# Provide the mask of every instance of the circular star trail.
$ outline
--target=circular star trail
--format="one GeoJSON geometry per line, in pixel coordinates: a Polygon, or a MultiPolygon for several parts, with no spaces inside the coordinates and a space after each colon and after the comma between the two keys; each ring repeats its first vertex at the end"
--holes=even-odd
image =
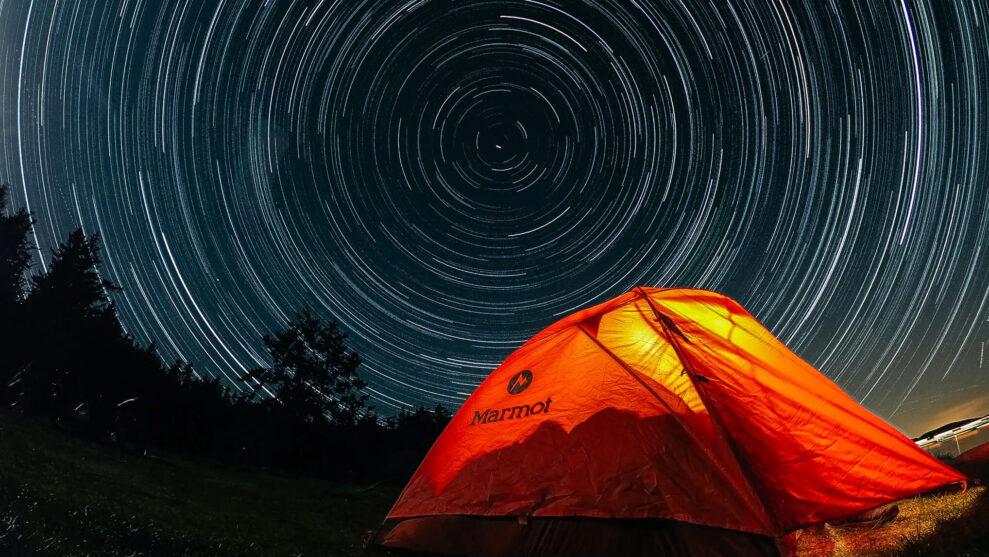
{"type": "Polygon", "coordinates": [[[29,208],[38,219],[31,239],[44,254],[76,227],[102,234],[106,276],[125,288],[116,298],[122,322],[140,341],[155,341],[164,358],[192,360],[199,372],[232,380],[266,360],[260,338],[304,305],[343,324],[362,357],[373,403],[385,414],[416,404],[457,406],[512,349],[558,317],[642,285],[699,287],[723,292],[738,300],[787,344],[874,411],[910,432],[985,410],[989,402],[989,155],[984,131],[989,123],[989,9],[977,2],[823,2],[526,1],[279,1],[28,0],[0,3],[0,120],[3,136],[0,181],[13,185],[15,205],[29,208]]]}

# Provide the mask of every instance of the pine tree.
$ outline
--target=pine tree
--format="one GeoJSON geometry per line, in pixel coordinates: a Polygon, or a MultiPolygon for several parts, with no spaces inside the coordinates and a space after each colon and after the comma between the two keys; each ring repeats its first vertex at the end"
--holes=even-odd
{"type": "Polygon", "coordinates": [[[354,425],[366,409],[367,395],[361,392],[367,385],[356,373],[361,361],[357,353],[350,350],[344,342],[347,336],[335,321],[324,321],[316,318],[307,307],[295,314],[286,329],[265,336],[263,340],[272,359],[272,367],[254,369],[244,379],[257,393],[263,389],[271,392],[287,411],[308,423],[318,423],[329,417],[331,422],[338,425],[354,425]]]}
{"type": "Polygon", "coordinates": [[[7,315],[14,305],[22,301],[25,287],[25,277],[31,263],[31,254],[28,237],[32,222],[30,215],[24,209],[8,214],[9,186],[0,186],[0,315],[7,315]]]}
{"type": "Polygon", "coordinates": [[[8,212],[9,190],[8,186],[0,186],[0,356],[0,403],[5,406],[13,401],[22,388],[20,384],[27,354],[23,348],[23,299],[26,282],[25,276],[30,267],[31,257],[28,236],[32,223],[30,215],[23,209],[16,212],[8,212]]]}
{"type": "Polygon", "coordinates": [[[129,388],[135,368],[145,367],[155,359],[153,349],[141,350],[125,332],[119,322],[109,293],[120,289],[101,277],[97,267],[100,263],[98,237],[86,235],[77,229],[54,251],[48,273],[32,277],[32,288],[25,302],[26,329],[29,334],[25,344],[30,360],[25,373],[24,405],[26,410],[65,418],[79,415],[88,416],[97,428],[108,429],[112,427],[114,408],[133,391],[129,388]]]}

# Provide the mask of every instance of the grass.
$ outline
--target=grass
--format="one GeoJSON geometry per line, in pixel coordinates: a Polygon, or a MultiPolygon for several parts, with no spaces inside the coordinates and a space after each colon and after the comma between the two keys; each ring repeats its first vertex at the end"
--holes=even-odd
{"type": "Polygon", "coordinates": [[[989,493],[981,486],[965,492],[918,496],[898,503],[900,514],[892,521],[879,527],[822,525],[804,530],[799,540],[798,555],[805,556],[857,557],[862,556],[948,556],[989,557],[989,493]]]}
{"type": "Polygon", "coordinates": [[[145,457],[73,438],[24,417],[0,413],[0,555],[70,556],[75,555],[324,555],[339,556],[366,555],[360,548],[364,532],[377,526],[400,491],[400,486],[366,488],[307,479],[287,478],[260,471],[246,470],[210,462],[171,457],[145,457]]]}
{"type": "MultiPolygon", "coordinates": [[[[132,555],[249,556],[258,555],[381,556],[390,554],[384,550],[362,551],[363,535],[378,526],[400,491],[400,486],[367,487],[280,476],[263,471],[243,469],[215,462],[169,456],[142,456],[74,438],[26,417],[0,413],[0,555],[21,556],[132,555]]],[[[971,557],[989,557],[989,495],[983,487],[962,493],[917,497],[900,503],[900,514],[894,521],[878,528],[818,526],[804,531],[800,539],[800,556],[961,555],[971,557]]]]}

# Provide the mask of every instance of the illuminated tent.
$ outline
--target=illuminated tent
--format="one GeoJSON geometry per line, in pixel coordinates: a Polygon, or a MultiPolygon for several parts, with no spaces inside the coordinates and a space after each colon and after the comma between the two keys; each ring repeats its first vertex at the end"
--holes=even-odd
{"type": "Polygon", "coordinates": [[[787,552],[786,534],[808,525],[845,516],[966,479],[855,402],[836,385],[789,350],[738,304],[723,295],[701,290],[639,288],[612,300],[574,314],[545,329],[519,348],[478,387],[441,434],[387,516],[378,538],[386,546],[433,552],[472,555],[776,555],[787,552]]]}

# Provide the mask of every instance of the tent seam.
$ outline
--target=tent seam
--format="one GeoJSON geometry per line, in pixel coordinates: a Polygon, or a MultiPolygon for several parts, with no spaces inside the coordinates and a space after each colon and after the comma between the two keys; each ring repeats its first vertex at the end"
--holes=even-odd
{"type": "Polygon", "coordinates": [[[678,341],[660,316],[662,315],[655,306],[650,298],[641,288],[635,288],[648,304],[654,313],[668,341],[673,347],[677,357],[687,374],[702,403],[732,454],[740,473],[761,505],[774,530],[774,535],[778,537],[784,535],[784,529],[759,488],[752,471],[743,460],[734,440],[728,433],[720,416],[707,393],[696,379],[697,374],[688,363],[686,357],[678,341]]]}
{"type": "MultiPolygon", "coordinates": [[[[673,410],[666,401],[661,398],[657,393],[631,370],[626,362],[620,358],[605,346],[579,323],[573,325],[582,332],[601,350],[614,360],[618,365],[644,388],[668,410],[682,430],[687,433],[704,452],[708,452],[702,440],[697,438],[692,429],[686,426],[682,421],[678,413],[673,410]]],[[[770,521],[774,531],[763,535],[778,536],[781,530],[780,526],[768,509],[765,502],[759,493],[755,489],[753,485],[749,485],[749,489],[753,491],[757,501],[761,504],[763,512],[770,521]]],[[[747,484],[751,484],[752,480],[745,476],[737,455],[731,444],[726,439],[726,443],[735,458],[738,469],[747,484]]],[[[719,466],[716,469],[727,477],[726,471],[719,466]]],[[[719,459],[712,458],[712,462],[720,462],[719,459]]],[[[696,391],[698,386],[691,380],[696,391]]],[[[726,437],[722,431],[722,438],[726,437]]],[[[709,453],[708,457],[713,457],[709,453]]]]}

